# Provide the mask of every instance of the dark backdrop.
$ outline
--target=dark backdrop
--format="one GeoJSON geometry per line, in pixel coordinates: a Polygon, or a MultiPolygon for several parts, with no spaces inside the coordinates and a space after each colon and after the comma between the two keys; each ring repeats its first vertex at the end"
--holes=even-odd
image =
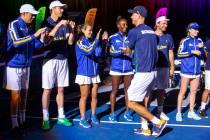
{"type": "MultiPolygon", "coordinates": [[[[173,36],[177,46],[179,41],[185,36],[185,30],[188,23],[195,21],[202,25],[201,33],[201,37],[205,40],[210,34],[210,0],[61,0],[68,4],[68,11],[82,11],[84,17],[89,8],[95,7],[99,9],[98,10],[95,26],[95,30],[101,27],[104,29],[108,30],[110,34],[116,32],[115,24],[116,16],[120,15],[124,16],[129,19],[129,23],[130,23],[130,16],[127,12],[127,9],[131,8],[137,5],[143,5],[147,8],[149,12],[149,16],[145,23],[149,24],[153,28],[155,20],[155,15],[157,11],[160,7],[169,7],[169,18],[171,19],[168,30],[173,36]]],[[[46,6],[48,7],[51,0],[6,0],[5,3],[0,5],[0,16],[1,20],[8,24],[8,21],[12,20],[17,17],[19,12],[19,8],[22,3],[30,3],[34,5],[37,9],[41,6],[46,6]],[[7,11],[3,11],[3,9],[7,9],[7,11]]],[[[132,24],[128,24],[130,28],[132,28],[132,24]]]]}

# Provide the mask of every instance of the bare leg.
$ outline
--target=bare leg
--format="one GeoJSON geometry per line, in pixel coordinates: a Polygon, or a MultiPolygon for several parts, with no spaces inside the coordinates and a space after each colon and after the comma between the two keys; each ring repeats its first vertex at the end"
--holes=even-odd
{"type": "Polygon", "coordinates": [[[190,79],[182,76],[181,79],[181,84],[180,91],[178,96],[177,107],[178,113],[181,113],[181,108],[184,96],[187,90],[189,82],[190,82],[190,79]]]}
{"type": "Polygon", "coordinates": [[[18,108],[20,101],[21,103],[20,95],[20,91],[16,90],[12,90],[11,93],[11,100],[10,104],[11,114],[12,128],[17,127],[19,127],[18,121],[17,116],[18,118],[18,108]]]}
{"type": "Polygon", "coordinates": [[[120,81],[121,76],[112,76],[112,91],[110,95],[111,110],[111,114],[114,113],[115,109],[116,95],[119,87],[120,81]]]}
{"type": "Polygon", "coordinates": [[[81,98],[80,99],[79,103],[81,118],[81,120],[85,120],[86,118],[85,113],[86,115],[86,101],[89,93],[90,85],[80,85],[81,98]]]}
{"type": "Polygon", "coordinates": [[[98,88],[98,84],[93,84],[92,90],[92,94],[91,107],[92,115],[95,115],[96,114],[97,102],[97,96],[98,88]]]}
{"type": "Polygon", "coordinates": [[[192,79],[190,82],[190,112],[194,112],[195,101],[196,95],[200,80],[199,76],[198,78],[192,79]]]}
{"type": "Polygon", "coordinates": [[[132,79],[132,75],[127,75],[125,76],[124,77],[124,87],[125,99],[126,107],[126,111],[127,113],[129,109],[128,106],[128,96],[127,92],[128,88],[130,85],[132,79]]]}
{"type": "Polygon", "coordinates": [[[26,89],[22,90],[21,89],[20,98],[21,102],[20,103],[19,114],[20,112],[20,123],[24,123],[25,122],[25,118],[26,106],[27,100],[28,90],[26,89]]]}

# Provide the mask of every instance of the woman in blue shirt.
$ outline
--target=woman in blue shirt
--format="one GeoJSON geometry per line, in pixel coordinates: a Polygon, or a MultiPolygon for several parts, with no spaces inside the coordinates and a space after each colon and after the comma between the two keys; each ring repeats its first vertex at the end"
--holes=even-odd
{"type": "Polygon", "coordinates": [[[114,115],[115,105],[116,96],[120,83],[122,77],[123,79],[124,83],[124,87],[126,106],[126,110],[124,116],[124,117],[127,121],[131,121],[134,119],[133,118],[130,113],[129,109],[127,105],[128,98],[127,94],[127,90],[130,84],[132,77],[133,73],[132,60],[132,55],[126,55],[124,52],[124,51],[128,46],[129,43],[126,32],[128,27],[126,18],[118,17],[117,21],[116,22],[118,30],[118,32],[110,36],[109,40],[110,46],[110,54],[112,58],[110,70],[110,74],[112,77],[112,91],[110,95],[111,111],[110,115],[109,116],[109,120],[113,122],[117,122],[115,113],[114,115]]]}
{"type": "Polygon", "coordinates": [[[77,67],[77,73],[75,83],[79,84],[80,86],[81,97],[79,102],[80,114],[81,114],[80,125],[84,127],[85,128],[90,128],[91,126],[86,119],[85,113],[86,111],[86,101],[90,90],[92,90],[91,112],[91,119],[92,123],[97,124],[99,124],[99,121],[96,115],[97,99],[98,83],[100,83],[100,79],[99,75],[97,57],[101,56],[102,49],[99,45],[99,38],[101,30],[98,32],[96,37],[93,42],[92,40],[91,42],[92,32],[92,26],[86,24],[81,26],[81,30],[82,34],[78,41],[76,42],[76,46],[75,51],[76,49],[77,67]]]}
{"type": "Polygon", "coordinates": [[[188,36],[181,41],[179,49],[178,55],[181,59],[181,74],[180,72],[181,78],[181,82],[180,91],[178,97],[177,107],[178,111],[176,115],[176,121],[182,121],[181,107],[182,105],[183,100],[189,84],[190,84],[190,110],[187,117],[195,120],[199,120],[201,119],[194,111],[195,101],[196,95],[200,80],[200,71],[201,73],[200,67],[200,63],[201,55],[203,47],[203,43],[201,39],[198,36],[200,26],[196,23],[190,23],[187,28],[188,36]]]}

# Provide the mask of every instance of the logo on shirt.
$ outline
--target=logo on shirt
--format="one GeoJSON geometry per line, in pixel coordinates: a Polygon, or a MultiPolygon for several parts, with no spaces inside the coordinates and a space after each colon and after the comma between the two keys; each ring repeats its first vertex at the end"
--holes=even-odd
{"type": "Polygon", "coordinates": [[[116,40],[116,43],[122,42],[120,40],[116,40]]]}
{"type": "Polygon", "coordinates": [[[165,47],[163,44],[162,46],[158,46],[158,50],[166,49],[167,48],[166,44],[165,47]]]}
{"type": "Polygon", "coordinates": [[[189,46],[194,46],[194,45],[190,43],[189,46]]]}
{"type": "Polygon", "coordinates": [[[155,32],[151,30],[142,30],[141,33],[144,34],[155,34],[155,32]]]}

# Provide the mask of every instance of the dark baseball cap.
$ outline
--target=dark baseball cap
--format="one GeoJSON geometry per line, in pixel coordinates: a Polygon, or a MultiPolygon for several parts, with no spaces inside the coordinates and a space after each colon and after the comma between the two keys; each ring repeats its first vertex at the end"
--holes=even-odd
{"type": "Polygon", "coordinates": [[[129,9],[128,12],[131,13],[135,13],[139,14],[144,17],[147,17],[147,9],[143,6],[137,6],[132,9],[129,9]]]}

